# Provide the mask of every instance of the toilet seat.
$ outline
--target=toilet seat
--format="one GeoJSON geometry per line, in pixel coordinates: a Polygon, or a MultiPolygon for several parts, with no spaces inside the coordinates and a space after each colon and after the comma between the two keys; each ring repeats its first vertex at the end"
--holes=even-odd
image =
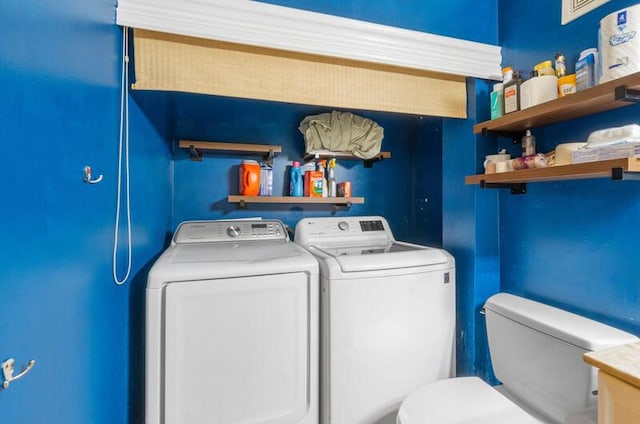
{"type": "Polygon", "coordinates": [[[543,423],[525,412],[518,406],[482,380],[476,377],[460,377],[438,381],[422,387],[407,397],[402,403],[397,416],[397,424],[448,424],[538,424],[543,423]]]}

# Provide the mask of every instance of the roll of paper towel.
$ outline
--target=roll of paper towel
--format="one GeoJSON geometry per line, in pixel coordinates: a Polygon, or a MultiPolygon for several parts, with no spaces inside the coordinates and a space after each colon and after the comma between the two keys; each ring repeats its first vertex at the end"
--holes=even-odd
{"type": "Polygon", "coordinates": [[[599,82],[602,83],[640,71],[640,3],[610,14],[600,21],[599,43],[600,45],[602,74],[599,82]]]}
{"type": "Polygon", "coordinates": [[[523,110],[541,103],[556,99],[558,96],[558,80],[556,76],[544,75],[542,76],[534,77],[526,81],[521,84],[521,108],[523,110]]]}

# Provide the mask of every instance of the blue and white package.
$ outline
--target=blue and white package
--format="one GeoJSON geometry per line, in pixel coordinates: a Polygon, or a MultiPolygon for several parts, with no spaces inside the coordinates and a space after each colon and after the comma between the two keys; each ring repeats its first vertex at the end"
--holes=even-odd
{"type": "Polygon", "coordinates": [[[602,75],[600,79],[600,83],[609,81],[640,71],[640,3],[607,15],[600,22],[599,39],[602,75]]]}
{"type": "Polygon", "coordinates": [[[595,86],[599,80],[598,74],[597,57],[598,53],[596,49],[593,48],[582,51],[578,60],[575,65],[576,81],[576,89],[579,91],[595,86]]]}

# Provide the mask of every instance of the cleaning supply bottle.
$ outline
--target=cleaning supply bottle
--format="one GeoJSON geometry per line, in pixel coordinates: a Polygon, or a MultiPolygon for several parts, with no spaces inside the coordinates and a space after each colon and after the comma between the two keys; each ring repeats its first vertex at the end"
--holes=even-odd
{"type": "Polygon", "coordinates": [[[530,156],[536,154],[536,141],[530,130],[526,130],[526,134],[522,138],[521,147],[522,145],[522,157],[530,156]]]}
{"type": "Polygon", "coordinates": [[[328,197],[337,197],[337,186],[336,182],[335,173],[336,159],[332,158],[329,162],[328,176],[327,180],[328,188],[328,197]]]}
{"type": "Polygon", "coordinates": [[[327,197],[329,196],[328,191],[328,186],[326,176],[327,161],[325,160],[321,160],[317,162],[318,164],[318,171],[322,171],[322,197],[327,197]]]}
{"type": "Polygon", "coordinates": [[[504,87],[502,83],[498,83],[493,86],[493,90],[490,95],[490,101],[491,119],[496,119],[504,115],[504,87]]]}
{"type": "Polygon", "coordinates": [[[299,161],[293,161],[292,166],[290,170],[290,195],[292,196],[301,197],[303,194],[303,188],[302,175],[299,161]]]}
{"type": "Polygon", "coordinates": [[[506,114],[520,110],[521,107],[520,102],[521,93],[520,95],[520,86],[523,81],[521,75],[519,71],[515,71],[513,74],[513,78],[504,84],[504,113],[506,114]]]}

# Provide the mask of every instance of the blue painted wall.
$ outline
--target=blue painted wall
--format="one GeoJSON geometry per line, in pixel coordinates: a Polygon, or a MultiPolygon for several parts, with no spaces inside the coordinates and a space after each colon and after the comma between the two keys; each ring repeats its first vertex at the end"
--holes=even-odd
{"type": "MultiPolygon", "coordinates": [[[[500,243],[501,285],[503,290],[546,302],[602,321],[640,335],[640,287],[637,276],[637,264],[640,260],[640,250],[635,248],[638,232],[636,222],[640,215],[640,184],[629,181],[586,180],[529,184],[527,195],[516,196],[500,193],[500,243]]],[[[637,2],[614,0],[565,26],[560,26],[560,1],[546,0],[540,2],[500,2],[500,44],[505,47],[503,63],[512,65],[517,69],[528,69],[540,60],[551,58],[557,50],[565,53],[571,72],[580,50],[596,46],[599,20],[608,14],[637,2]]],[[[534,131],[541,151],[548,151],[559,143],[586,139],[591,131],[607,127],[639,122],[640,106],[634,105],[626,108],[547,127],[534,131]]]]}
{"type": "Polygon", "coordinates": [[[443,245],[456,258],[457,288],[457,372],[459,376],[478,375],[493,382],[488,353],[484,320],[479,312],[488,296],[499,291],[500,277],[498,234],[498,198],[496,192],[481,192],[473,186],[464,185],[464,177],[475,173],[485,155],[495,151],[497,142],[482,140],[473,134],[473,124],[481,120],[488,112],[487,94],[489,89],[485,82],[469,80],[467,84],[468,120],[446,120],[443,124],[443,245]]]}
{"type": "MultiPolygon", "coordinates": [[[[131,104],[131,187],[133,214],[133,280],[118,288],[110,278],[116,193],[120,56],[120,31],[115,25],[115,4],[112,0],[36,0],[27,2],[3,2],[0,15],[0,81],[2,85],[0,107],[4,159],[0,168],[2,203],[0,214],[3,248],[0,257],[0,360],[15,357],[18,370],[32,357],[37,363],[29,374],[0,393],[1,422],[14,424],[61,423],[113,423],[141,422],[142,321],[144,306],[142,299],[146,265],[163,246],[165,232],[170,227],[169,129],[155,126],[141,114],[137,103],[131,104]],[[104,182],[91,186],[82,182],[84,165],[92,165],[95,174],[104,174],[104,182]]],[[[121,262],[126,263],[126,252],[120,248],[121,262]]],[[[154,104],[158,115],[163,105],[154,104]]]]}
{"type": "MultiPolygon", "coordinates": [[[[371,169],[364,168],[361,161],[337,161],[336,176],[339,181],[352,181],[353,196],[365,196],[365,205],[354,205],[349,211],[337,211],[335,216],[376,214],[386,216],[399,239],[433,243],[440,246],[442,200],[441,187],[441,148],[440,119],[362,111],[355,113],[373,120],[384,128],[383,150],[391,151],[393,158],[375,163],[371,169]],[[413,231],[419,221],[420,231],[413,231]]],[[[301,161],[304,150],[304,139],[298,128],[300,121],[306,116],[330,111],[331,109],[247,100],[178,94],[174,96],[174,139],[245,142],[281,145],[283,152],[273,161],[274,195],[288,195],[289,180],[288,171],[292,161],[301,161]]],[[[190,219],[215,219],[260,216],[280,219],[292,227],[304,216],[331,216],[334,210],[330,206],[249,205],[247,210],[238,210],[226,201],[228,194],[238,194],[238,166],[245,157],[235,156],[205,155],[203,162],[191,162],[187,151],[177,150],[175,154],[174,173],[174,224],[190,219]]]]}
{"type": "MultiPolygon", "coordinates": [[[[282,144],[286,151],[275,162],[280,168],[302,152],[302,140],[295,127],[305,115],[326,111],[318,108],[194,96],[162,96],[157,93],[134,93],[131,99],[131,179],[133,236],[133,278],[122,288],[111,281],[111,255],[116,192],[120,51],[120,31],[115,25],[115,2],[111,0],[34,1],[5,3],[0,14],[0,77],[3,85],[0,115],[5,140],[2,176],[4,248],[1,259],[0,359],[15,357],[19,365],[34,357],[38,361],[32,373],[0,394],[4,423],[143,423],[143,336],[144,286],[148,267],[164,245],[166,236],[179,220],[256,215],[283,217],[291,225],[307,214],[328,215],[327,209],[283,210],[279,207],[238,212],[219,202],[233,186],[232,168],[238,158],[206,158],[201,164],[189,163],[184,152],[175,151],[174,141],[182,137],[282,144]],[[106,179],[92,187],[82,182],[82,168],[88,164],[106,179]]],[[[377,213],[389,216],[398,238],[437,244],[441,243],[441,198],[456,194],[442,192],[442,171],[457,160],[440,149],[455,142],[454,136],[461,135],[461,144],[469,141],[456,126],[446,128],[440,120],[362,111],[364,115],[381,123],[386,131],[384,146],[393,152],[393,158],[363,170],[359,162],[340,163],[339,178],[360,182],[354,191],[367,197],[366,205],[355,207],[350,213],[377,213]],[[409,230],[419,224],[419,232],[409,230]]],[[[317,2],[307,0],[292,6],[485,42],[496,42],[496,1],[479,5],[463,0],[455,2],[381,2],[374,7],[361,1],[317,2]]],[[[119,248],[120,263],[126,262],[126,250],[119,248]]],[[[466,213],[464,219],[473,220],[473,214],[466,213]]],[[[460,246],[468,255],[470,246],[460,246]]],[[[285,183],[281,173],[277,184],[285,183]]],[[[456,125],[469,126],[465,120],[456,125]]]]}

